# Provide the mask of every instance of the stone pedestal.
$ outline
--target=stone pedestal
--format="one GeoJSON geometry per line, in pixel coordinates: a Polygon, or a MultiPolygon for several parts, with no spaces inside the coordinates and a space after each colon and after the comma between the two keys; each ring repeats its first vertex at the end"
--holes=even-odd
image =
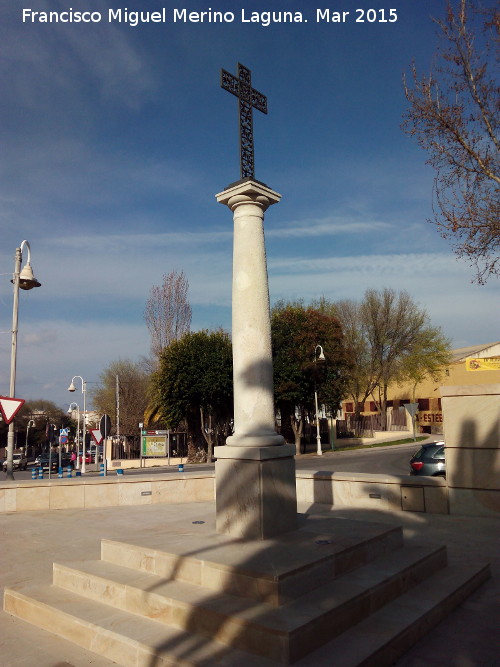
{"type": "Polygon", "coordinates": [[[245,539],[267,539],[289,531],[295,530],[297,526],[297,508],[295,480],[295,445],[244,448],[227,445],[215,448],[216,464],[216,526],[217,532],[245,539]]]}
{"type": "Polygon", "coordinates": [[[218,202],[228,206],[233,213],[234,223],[232,306],[233,381],[234,387],[234,434],[227,439],[226,447],[215,448],[216,466],[217,531],[249,539],[265,539],[296,528],[295,447],[284,444],[284,438],[275,432],[272,355],[268,282],[263,222],[266,209],[280,200],[280,195],[263,184],[252,179],[243,179],[216,196],[218,202]]]}
{"type": "Polygon", "coordinates": [[[491,385],[477,385],[441,387],[443,417],[446,446],[446,471],[449,494],[450,514],[489,516],[500,516],[500,383],[491,385]]]}

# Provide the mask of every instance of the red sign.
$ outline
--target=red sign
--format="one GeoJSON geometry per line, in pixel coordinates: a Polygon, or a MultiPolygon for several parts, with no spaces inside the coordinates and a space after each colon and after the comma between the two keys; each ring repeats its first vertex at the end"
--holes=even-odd
{"type": "Polygon", "coordinates": [[[19,410],[24,405],[25,401],[24,399],[20,399],[8,397],[4,397],[0,396],[0,409],[3,419],[7,423],[5,424],[10,424],[19,410]]]}
{"type": "Polygon", "coordinates": [[[97,445],[101,444],[103,440],[103,437],[100,430],[98,429],[92,429],[94,430],[90,430],[91,435],[94,441],[97,445]]]}

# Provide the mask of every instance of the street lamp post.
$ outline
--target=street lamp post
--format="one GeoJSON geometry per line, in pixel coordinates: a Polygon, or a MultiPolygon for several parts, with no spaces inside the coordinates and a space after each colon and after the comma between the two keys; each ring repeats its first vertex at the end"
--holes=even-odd
{"type": "Polygon", "coordinates": [[[52,465],[53,444],[55,433],[54,433],[57,429],[56,425],[52,423],[47,423],[47,430],[46,432],[48,437],[49,457],[49,469],[48,473],[49,479],[51,479],[52,465]]]}
{"type": "MultiPolygon", "coordinates": [[[[320,430],[320,425],[318,405],[318,401],[316,385],[316,379],[315,381],[315,400],[316,422],[316,429],[317,451],[317,455],[322,455],[321,439],[320,430]]],[[[325,358],[322,346],[318,344],[315,348],[314,359],[314,364],[318,361],[325,361],[325,358]],[[316,357],[316,353],[319,347],[320,353],[318,357],[316,357]]]]}
{"type": "Polygon", "coordinates": [[[78,471],[80,467],[79,454],[79,443],[80,421],[80,406],[75,402],[73,402],[69,405],[68,414],[72,414],[73,410],[73,406],[76,406],[77,410],[77,420],[76,443],[76,450],[77,448],[76,456],[77,454],[76,461],[76,468],[78,471]]]}
{"type": "Polygon", "coordinates": [[[29,430],[31,426],[36,426],[36,425],[34,421],[35,420],[29,419],[27,426],[26,432],[25,451],[25,455],[27,458],[28,448],[28,442],[29,430]]]}
{"type": "MultiPolygon", "coordinates": [[[[16,248],[14,273],[11,281],[14,286],[12,332],[11,355],[10,380],[10,391],[9,396],[14,399],[15,393],[17,354],[18,313],[19,311],[19,289],[28,290],[41,285],[34,276],[30,261],[31,257],[30,245],[27,240],[23,240],[20,247],[16,248]],[[21,272],[22,254],[25,245],[28,251],[28,258],[26,263],[21,272]]],[[[13,457],[15,433],[14,418],[9,425],[7,445],[7,479],[13,480],[13,457]]]]}
{"type": "Polygon", "coordinates": [[[120,392],[119,375],[116,375],[116,386],[115,390],[116,398],[116,434],[118,438],[120,435],[120,392]]]}
{"type": "MultiPolygon", "coordinates": [[[[86,381],[80,376],[74,376],[67,391],[73,392],[77,390],[74,385],[74,379],[80,379],[82,384],[83,404],[83,415],[82,438],[82,460],[81,473],[85,475],[86,469],[86,458],[85,437],[86,415],[86,381]]],[[[79,459],[79,453],[76,458],[79,459]]]]}

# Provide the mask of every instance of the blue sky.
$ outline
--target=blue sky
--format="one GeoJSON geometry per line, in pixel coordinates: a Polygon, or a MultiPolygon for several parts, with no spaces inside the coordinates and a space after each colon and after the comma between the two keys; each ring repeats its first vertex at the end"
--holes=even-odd
{"type": "Polygon", "coordinates": [[[493,305],[500,295],[498,279],[482,287],[472,284],[471,266],[459,260],[427,219],[431,216],[433,172],[425,163],[426,156],[399,127],[406,104],[401,77],[413,58],[426,71],[437,41],[431,17],[442,14],[442,0],[347,0],[328,3],[295,0],[199,2],[64,0],[0,1],[0,148],[0,332],[0,371],[0,394],[8,394],[12,305],[11,275],[15,248],[26,238],[31,245],[33,270],[43,287],[20,295],[17,396],[24,399],[47,398],[62,406],[79,397],[65,391],[73,375],[82,375],[91,385],[110,362],[119,359],[138,360],[149,352],[149,335],[142,315],[149,290],[172,270],[183,271],[189,279],[194,328],[230,327],[232,221],[230,211],[216,202],[214,195],[239,178],[237,100],[219,87],[220,68],[236,73],[238,61],[251,68],[253,86],[268,96],[269,115],[254,113],[256,177],[280,193],[283,200],[266,213],[266,236],[271,299],[361,299],[367,288],[407,289],[457,347],[499,340],[498,316],[493,305]],[[56,23],[22,22],[26,6],[34,11],[95,11],[103,16],[98,23],[56,23]],[[167,22],[133,25],[108,21],[108,8],[150,11],[166,8],[167,22]],[[204,11],[209,9],[235,13],[233,23],[172,23],[173,10],[204,11]],[[263,25],[241,22],[242,8],[247,18],[255,11],[301,11],[306,22],[263,25]],[[397,22],[356,23],[356,9],[376,8],[379,17],[396,8],[397,22]],[[333,10],[350,12],[345,23],[316,22],[316,9],[328,6],[333,10]]]}

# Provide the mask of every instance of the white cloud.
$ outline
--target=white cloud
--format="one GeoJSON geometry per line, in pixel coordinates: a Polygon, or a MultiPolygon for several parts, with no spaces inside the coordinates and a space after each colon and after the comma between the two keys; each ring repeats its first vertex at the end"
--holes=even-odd
{"type": "Polygon", "coordinates": [[[40,346],[46,343],[52,343],[57,342],[58,338],[58,332],[54,329],[44,329],[22,335],[19,336],[22,345],[33,346],[40,346]]]}
{"type": "MultiPolygon", "coordinates": [[[[156,81],[149,64],[125,31],[106,21],[92,25],[92,30],[83,30],[65,23],[44,25],[42,30],[34,28],[30,21],[23,23],[19,17],[20,9],[16,7],[16,15],[9,20],[9,31],[5,31],[3,50],[9,57],[3,59],[2,78],[9,81],[8,87],[18,102],[26,106],[35,107],[50,94],[58,93],[65,96],[65,103],[77,102],[88,107],[85,83],[96,88],[103,98],[136,108],[149,101],[160,83],[156,81]],[[82,85],[78,94],[75,94],[74,81],[79,81],[82,85]],[[68,99],[68,90],[73,96],[73,100],[68,99]]],[[[54,0],[43,2],[39,0],[35,11],[68,10],[67,3],[54,0]]],[[[107,17],[107,3],[94,1],[85,9],[101,11],[107,17]]]]}
{"type": "Polygon", "coordinates": [[[269,263],[270,269],[277,274],[290,272],[295,273],[301,273],[306,272],[311,274],[329,272],[340,274],[369,274],[375,276],[392,276],[408,275],[413,278],[419,276],[432,274],[446,276],[452,273],[463,274],[463,266],[458,263],[451,254],[437,253],[402,253],[400,254],[368,254],[353,256],[308,257],[300,256],[289,258],[270,258],[269,263]]]}
{"type": "MultiPolygon", "coordinates": [[[[61,405],[70,402],[66,390],[72,377],[80,374],[89,384],[89,391],[99,379],[99,375],[110,362],[121,358],[136,361],[149,353],[149,336],[145,324],[140,322],[128,324],[116,323],[105,323],[86,319],[80,322],[70,322],[63,320],[46,322],[40,321],[33,325],[24,324],[23,328],[29,330],[19,337],[17,364],[16,395],[24,399],[47,398],[61,405]],[[45,332],[40,336],[36,335],[38,330],[45,332]],[[49,335],[51,331],[58,334],[49,335]]],[[[0,339],[0,361],[3,366],[7,366],[7,352],[4,341],[0,339]]],[[[3,373],[0,382],[0,394],[8,392],[8,378],[3,373]]]]}
{"type": "Polygon", "coordinates": [[[305,302],[323,296],[333,301],[344,299],[361,300],[367,288],[382,289],[386,287],[408,291],[416,302],[427,311],[434,325],[440,326],[456,347],[499,339],[498,315],[491,305],[498,297],[498,284],[495,280],[488,286],[471,285],[469,265],[455,259],[452,254],[439,253],[407,254],[396,255],[371,255],[318,258],[310,257],[282,258],[269,258],[270,290],[272,300],[304,298],[305,302]]]}
{"type": "Polygon", "coordinates": [[[391,225],[386,222],[355,218],[351,215],[344,216],[330,216],[322,218],[298,221],[294,221],[286,225],[282,225],[278,227],[271,225],[266,229],[266,237],[270,239],[277,237],[280,238],[301,238],[325,236],[348,235],[353,235],[384,232],[391,228],[391,225]]]}

